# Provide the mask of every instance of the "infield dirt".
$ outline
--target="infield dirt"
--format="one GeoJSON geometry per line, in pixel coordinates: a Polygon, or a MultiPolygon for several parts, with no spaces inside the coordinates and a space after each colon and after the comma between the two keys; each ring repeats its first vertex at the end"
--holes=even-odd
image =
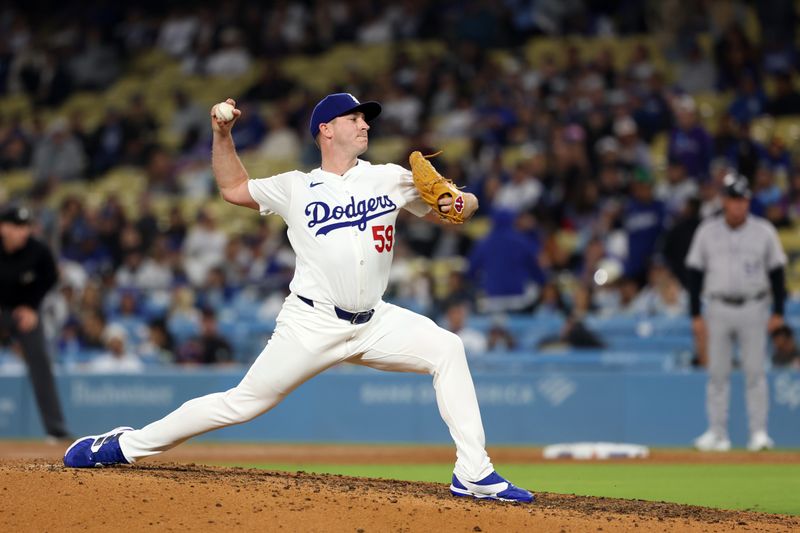
{"type": "MultiPolygon", "coordinates": [[[[346,463],[363,462],[410,463],[450,461],[453,453],[449,448],[292,445],[185,445],[154,460],[132,466],[81,470],[64,468],[59,460],[65,446],[50,446],[37,443],[0,442],[0,531],[103,531],[125,529],[129,531],[340,531],[359,532],[464,531],[468,532],[575,531],[800,531],[800,517],[720,510],[667,503],[574,496],[537,492],[537,502],[528,505],[458,499],[450,496],[445,483],[438,484],[206,466],[198,462],[302,462],[346,463]]],[[[661,451],[648,460],[660,462],[800,462],[799,453],[713,455],[661,451]]],[[[537,450],[515,448],[489,450],[497,462],[535,462],[537,450]]]]}

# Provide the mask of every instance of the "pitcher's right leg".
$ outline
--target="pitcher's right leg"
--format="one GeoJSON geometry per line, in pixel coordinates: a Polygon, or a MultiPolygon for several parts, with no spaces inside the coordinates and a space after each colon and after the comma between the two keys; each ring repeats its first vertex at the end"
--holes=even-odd
{"type": "Polygon", "coordinates": [[[188,401],[167,416],[136,431],[124,426],[105,434],[85,437],[76,441],[67,451],[64,458],[65,466],[84,467],[131,462],[166,451],[194,436],[219,428],[245,422],[271,409],[300,384],[342,360],[344,340],[341,321],[307,306],[293,295],[288,297],[278,318],[278,326],[267,345],[238,385],[225,392],[211,394],[188,401]]]}
{"type": "Polygon", "coordinates": [[[338,361],[309,351],[289,335],[277,331],[239,384],[228,391],[211,394],[190,400],[165,417],[138,430],[124,433],[120,439],[120,446],[126,458],[130,462],[166,451],[190,438],[212,430],[248,421],[268,411],[299,385],[338,361]]]}

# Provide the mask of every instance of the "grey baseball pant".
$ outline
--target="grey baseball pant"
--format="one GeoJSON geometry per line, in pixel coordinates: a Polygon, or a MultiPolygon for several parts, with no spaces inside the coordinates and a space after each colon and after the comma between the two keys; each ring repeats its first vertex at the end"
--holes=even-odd
{"type": "Polygon", "coordinates": [[[712,299],[707,306],[706,317],[708,332],[708,344],[709,362],[706,406],[710,429],[722,436],[728,436],[728,424],[731,370],[733,365],[734,343],[738,344],[740,365],[745,377],[745,393],[749,427],[751,434],[757,431],[767,431],[768,391],[765,366],[767,358],[767,324],[769,316],[769,303],[767,299],[749,301],[741,305],[732,305],[712,299]]]}

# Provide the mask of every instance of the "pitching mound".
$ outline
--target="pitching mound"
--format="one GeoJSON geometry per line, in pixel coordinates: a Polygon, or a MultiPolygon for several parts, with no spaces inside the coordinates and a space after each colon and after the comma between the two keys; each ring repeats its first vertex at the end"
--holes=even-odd
{"type": "Polygon", "coordinates": [[[794,517],[718,510],[674,504],[538,493],[535,504],[511,504],[451,497],[445,484],[420,483],[301,473],[288,473],[160,462],[105,469],[66,469],[56,460],[7,459],[0,462],[2,493],[0,500],[0,531],[110,531],[123,527],[129,531],[337,531],[362,532],[409,531],[654,531],[799,531],[800,519],[794,517]]]}

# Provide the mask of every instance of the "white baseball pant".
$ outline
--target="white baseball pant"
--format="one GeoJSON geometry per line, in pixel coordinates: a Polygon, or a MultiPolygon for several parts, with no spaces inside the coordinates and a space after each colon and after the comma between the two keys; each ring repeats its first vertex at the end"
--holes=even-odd
{"type": "Polygon", "coordinates": [[[363,365],[382,370],[432,374],[439,410],[456,445],[457,457],[454,471],[460,479],[478,481],[491,473],[493,468],[485,448],[485,436],[475,391],[462,343],[458,336],[439,327],[428,318],[382,301],[376,306],[374,316],[366,324],[354,325],[336,317],[332,306],[316,302],[313,308],[291,293],[285,301],[271,339],[239,384],[226,392],[214,393],[188,401],[167,416],[138,430],[124,433],[119,441],[123,454],[131,462],[166,451],[190,438],[215,429],[249,421],[274,407],[295,388],[326,369],[343,362],[363,365]]]}

